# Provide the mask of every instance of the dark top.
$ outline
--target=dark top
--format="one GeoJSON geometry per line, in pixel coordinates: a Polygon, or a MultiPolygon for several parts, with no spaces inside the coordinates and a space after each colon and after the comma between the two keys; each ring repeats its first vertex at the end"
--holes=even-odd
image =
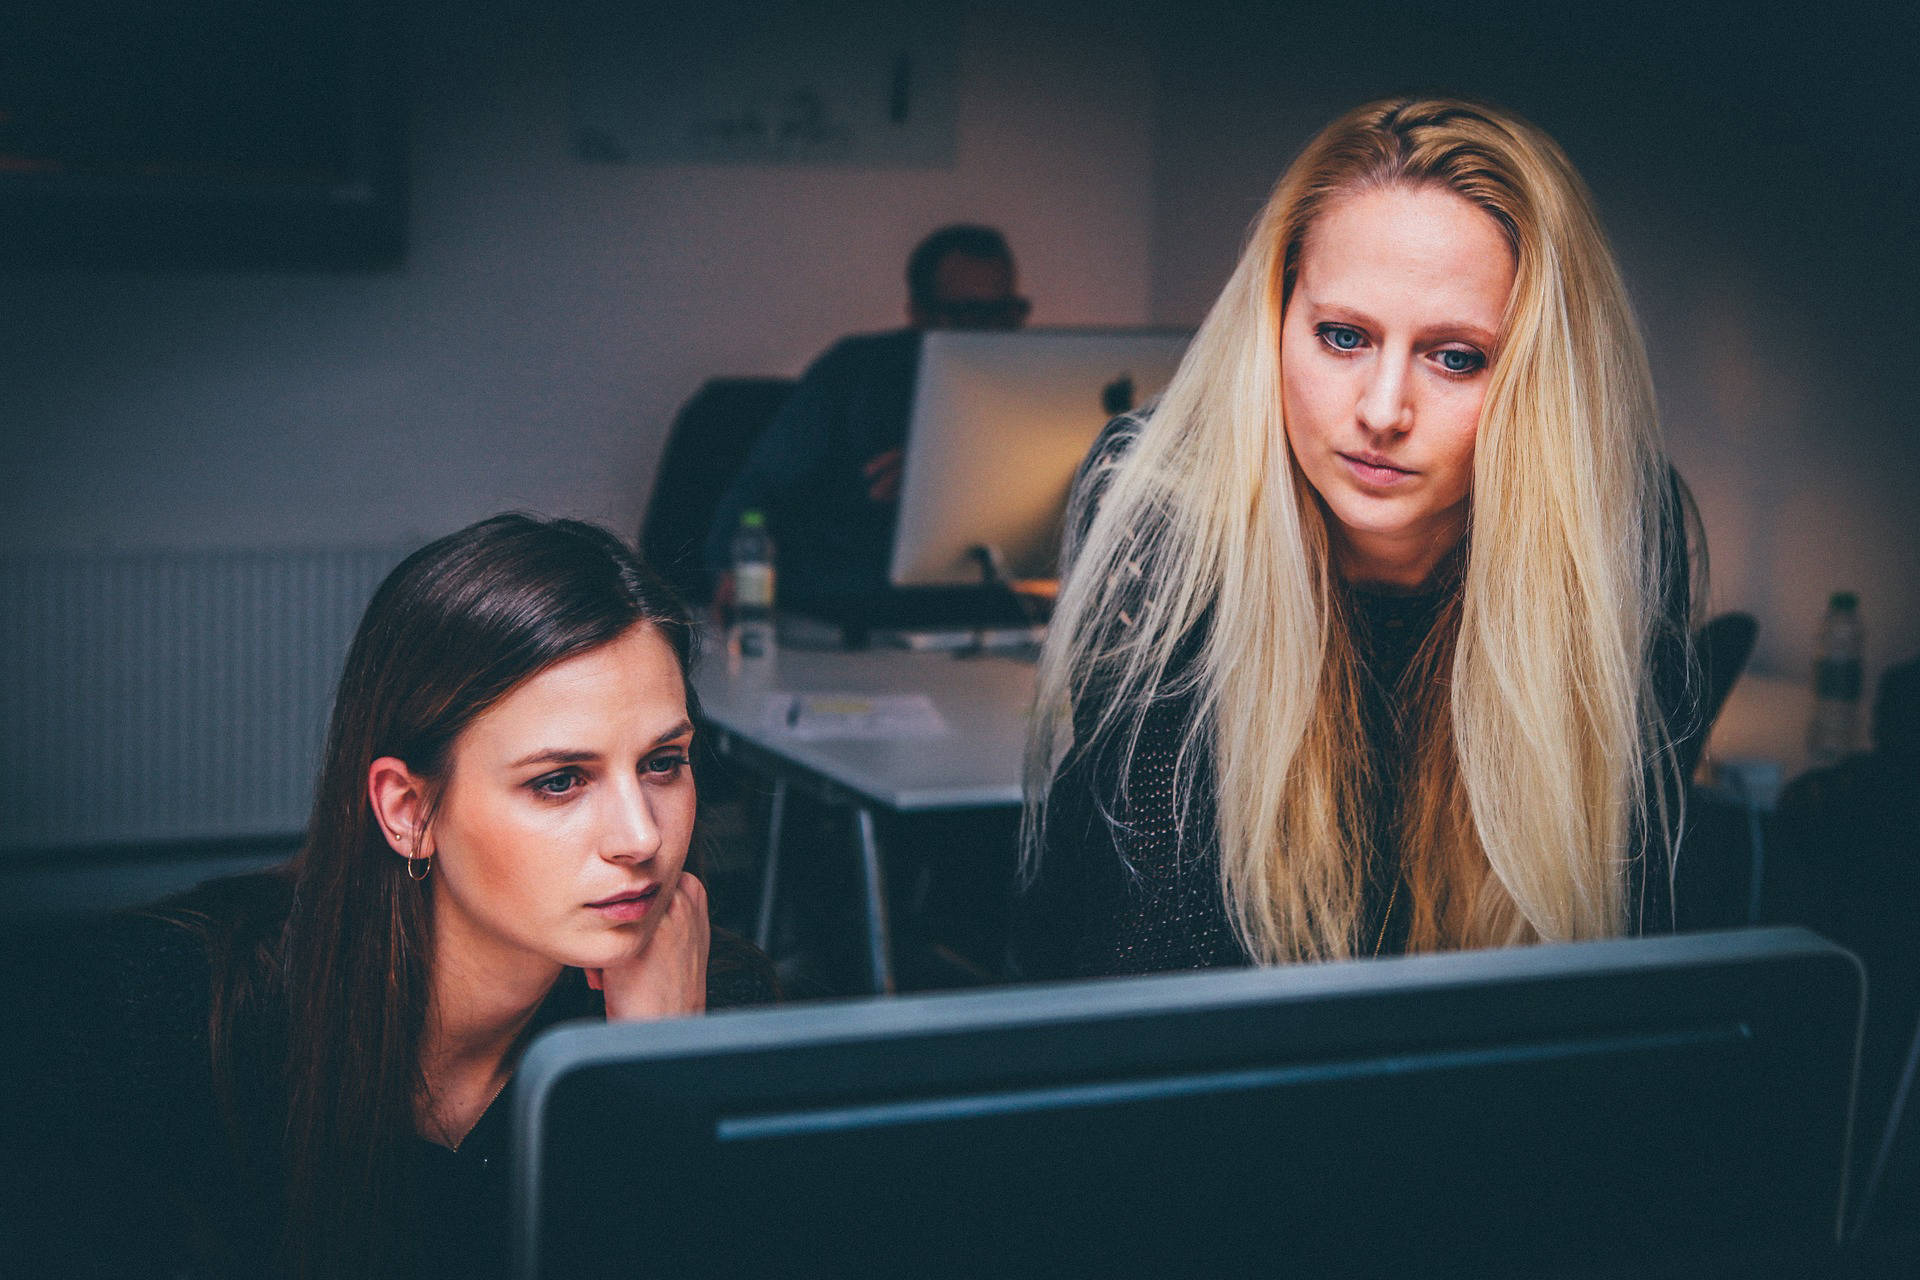
{"type": "Polygon", "coordinates": [[[784,606],[824,598],[859,596],[885,590],[898,503],[873,501],[863,468],[868,461],[905,443],[921,349],[921,332],[905,329],[843,339],[817,358],[750,453],[744,467],[719,502],[706,541],[706,565],[717,573],[729,567],[730,544],[744,510],[762,509],[775,544],[780,600],[784,606]]]}
{"type": "MultiPolygon", "coordinates": [[[[1014,956],[1022,977],[1040,979],[1248,965],[1252,960],[1234,935],[1221,891],[1209,743],[1195,762],[1189,812],[1180,813],[1176,779],[1181,742],[1195,711],[1193,694],[1165,696],[1147,711],[1129,770],[1122,776],[1123,743],[1088,737],[1098,711],[1084,695],[1075,706],[1076,742],[1052,787],[1038,877],[1023,896],[1017,918],[1014,956]]],[[[1404,750],[1400,720],[1400,680],[1449,597],[1448,566],[1441,567],[1436,588],[1412,594],[1346,587],[1362,670],[1361,713],[1378,784],[1372,818],[1377,864],[1369,868],[1362,900],[1361,934],[1371,955],[1403,952],[1412,913],[1388,911],[1400,876],[1394,831],[1404,750]]],[[[1654,682],[1661,709],[1676,742],[1698,731],[1692,709],[1685,534],[1675,521],[1665,537],[1666,623],[1656,641],[1654,682]]],[[[1633,863],[1628,887],[1635,932],[1660,933],[1675,927],[1666,851],[1650,846],[1633,863]]],[[[1098,487],[1105,468],[1129,449],[1142,423],[1127,416],[1108,424],[1075,484],[1098,487]]],[[[1732,923],[1725,903],[1738,896],[1737,886],[1711,887],[1692,923],[1732,923]]],[[[1198,659],[1204,639],[1204,621],[1174,655],[1179,667],[1198,659]]],[[[1670,783],[1657,769],[1650,783],[1679,803],[1670,783]]],[[[1088,520],[1098,488],[1080,509],[1088,520]]]]}
{"type": "MultiPolygon", "coordinates": [[[[133,913],[115,919],[94,952],[66,1045],[48,1075],[38,1136],[46,1173],[30,1203],[44,1229],[28,1234],[45,1252],[32,1274],[101,1277],[257,1277],[272,1275],[280,1221],[280,1125],[286,1111],[282,1067],[286,1005],[275,1002],[234,1024],[235,1072],[231,1131],[213,1085],[209,1042],[211,963],[202,936],[170,919],[133,913]]],[[[508,1272],[509,1086],[487,1109],[455,1151],[410,1134],[402,1221],[407,1239],[418,1247],[412,1273],[421,1276],[502,1277],[508,1272]]],[[[709,1006],[718,1008],[773,999],[771,968],[748,943],[715,930],[709,970],[709,1006]]],[[[203,911],[289,909],[288,882],[272,874],[240,877],[195,891],[187,900],[203,911]]],[[[526,1038],[567,1019],[604,1017],[604,1003],[577,969],[567,969],[535,1016],[526,1038]]]]}

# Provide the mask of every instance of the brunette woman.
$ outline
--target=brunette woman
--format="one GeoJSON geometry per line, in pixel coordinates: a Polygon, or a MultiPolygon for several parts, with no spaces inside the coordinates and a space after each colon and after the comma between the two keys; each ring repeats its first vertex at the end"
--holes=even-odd
{"type": "MultiPolygon", "coordinates": [[[[503,515],[441,539],[406,559],[375,593],[351,647],[337,696],[306,845],[285,872],[220,882],[121,923],[105,941],[84,1044],[66,1091],[67,1106],[87,1119],[71,1160],[76,1224],[59,1239],[62,1260],[74,1270],[109,1275],[318,1276],[488,1275],[505,1273],[506,1087],[529,1037],[561,1018],[664,1018],[772,996],[768,969],[750,947],[710,931],[703,886],[685,867],[695,817],[690,621],[668,592],[615,537],[586,524],[503,515]]],[[[656,1188],[634,1188],[636,1224],[661,1212],[656,1188]]]]}

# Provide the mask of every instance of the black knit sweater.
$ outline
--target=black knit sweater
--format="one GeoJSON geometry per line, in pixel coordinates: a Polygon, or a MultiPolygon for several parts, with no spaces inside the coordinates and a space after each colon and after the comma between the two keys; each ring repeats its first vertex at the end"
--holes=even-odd
{"type": "MultiPolygon", "coordinates": [[[[1221,891],[1209,745],[1202,741],[1186,812],[1181,812],[1176,777],[1181,744],[1196,712],[1192,695],[1165,696],[1148,710],[1128,764],[1118,733],[1088,741],[1097,710],[1084,695],[1075,709],[1076,743],[1050,791],[1038,877],[1022,896],[1016,916],[1014,959],[1021,976],[1034,979],[1125,974],[1250,964],[1250,957],[1234,935],[1221,891]]],[[[1366,588],[1344,588],[1361,669],[1361,713],[1376,780],[1371,836],[1377,859],[1366,871],[1359,935],[1368,954],[1403,952],[1412,916],[1404,902],[1392,910],[1400,870],[1395,835],[1402,766],[1409,756],[1401,725],[1401,678],[1453,590],[1445,565],[1430,590],[1411,594],[1366,588]]],[[[1654,686],[1669,732],[1677,743],[1698,732],[1689,676],[1688,587],[1684,533],[1675,521],[1664,537],[1666,615],[1654,651],[1654,686]]],[[[1661,933],[1676,927],[1666,848],[1653,840],[1631,861],[1628,896],[1634,932],[1661,933]]],[[[1738,887],[1709,875],[1678,921],[1693,927],[1737,922],[1738,887]]],[[[1104,468],[1129,448],[1141,424],[1125,417],[1108,426],[1077,483],[1097,488],[1104,468]]],[[[1176,653],[1176,664],[1198,659],[1205,623],[1176,653]]],[[[1656,768],[1647,781],[1674,805],[1681,801],[1670,781],[1656,768]]]]}

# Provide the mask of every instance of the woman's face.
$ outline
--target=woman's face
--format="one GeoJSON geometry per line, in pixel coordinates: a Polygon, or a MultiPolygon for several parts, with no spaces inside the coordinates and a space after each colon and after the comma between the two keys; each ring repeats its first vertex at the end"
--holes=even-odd
{"type": "Polygon", "coordinates": [[[1296,279],[1282,322],[1281,355],[1285,423],[1293,457],[1329,512],[1336,565],[1347,579],[1417,587],[1460,539],[1466,524],[1476,430],[1515,269],[1505,237],[1492,217],[1452,192],[1432,186],[1395,186],[1362,191],[1338,199],[1313,222],[1302,246],[1296,279]]]}
{"type": "Polygon", "coordinates": [[[526,964],[605,968],[631,958],[647,943],[664,912],[683,868],[694,823],[695,787],[688,759],[692,735],[681,671],[671,648],[654,627],[642,623],[601,647],[562,661],[530,678],[467,726],[454,743],[450,775],[431,829],[437,958],[459,956],[504,979],[503,964],[524,971],[526,964]]]}

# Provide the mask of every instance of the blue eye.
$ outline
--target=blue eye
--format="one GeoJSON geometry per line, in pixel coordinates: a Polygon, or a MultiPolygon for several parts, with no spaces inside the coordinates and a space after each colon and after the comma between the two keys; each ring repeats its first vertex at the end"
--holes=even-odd
{"type": "Polygon", "coordinates": [[[584,779],[576,770],[565,770],[540,777],[527,784],[537,793],[546,796],[555,797],[564,796],[584,784],[584,779]]]}
{"type": "Polygon", "coordinates": [[[670,777],[675,775],[690,763],[687,755],[676,752],[648,758],[644,766],[647,772],[654,775],[670,777]]]}
{"type": "Polygon", "coordinates": [[[1364,339],[1359,331],[1349,326],[1334,324],[1322,324],[1315,330],[1325,344],[1338,351],[1347,352],[1355,350],[1363,345],[1364,339]]]}
{"type": "Polygon", "coordinates": [[[1453,374],[1467,374],[1484,367],[1486,360],[1484,356],[1475,351],[1452,348],[1446,348],[1437,352],[1437,358],[1442,368],[1447,372],[1453,374]]]}

